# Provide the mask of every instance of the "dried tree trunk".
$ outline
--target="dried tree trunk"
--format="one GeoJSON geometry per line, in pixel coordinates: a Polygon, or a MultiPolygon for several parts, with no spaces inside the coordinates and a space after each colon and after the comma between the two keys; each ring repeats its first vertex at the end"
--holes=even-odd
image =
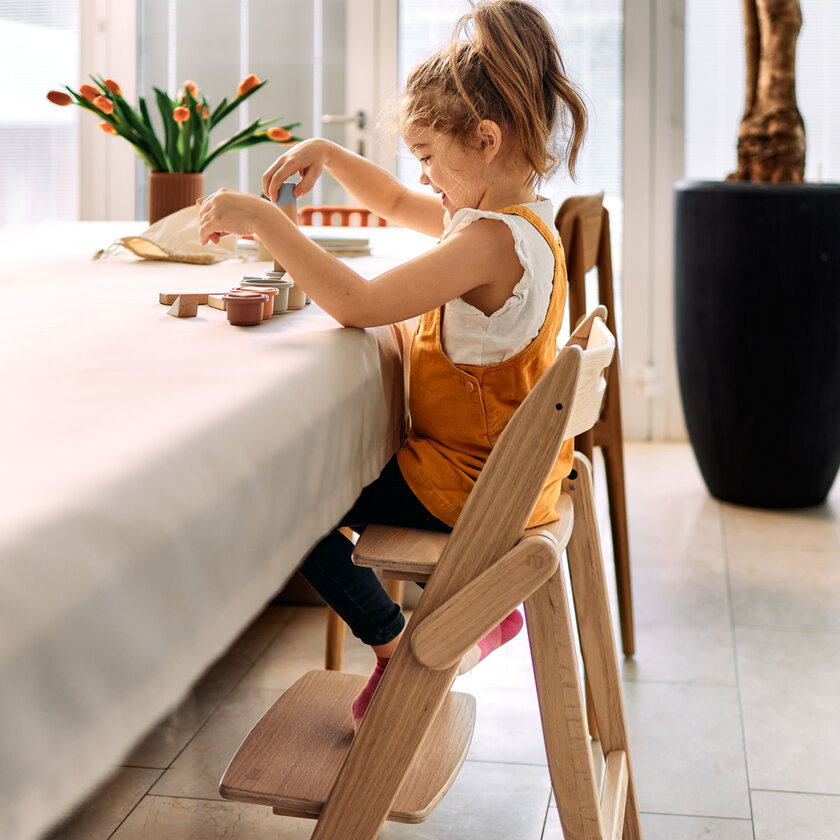
{"type": "Polygon", "coordinates": [[[728,179],[767,182],[802,181],[804,177],[805,149],[804,125],[796,103],[795,76],[795,59],[796,43],[802,20],[799,0],[743,0],[746,53],[746,104],[738,139],[738,169],[728,179]]]}

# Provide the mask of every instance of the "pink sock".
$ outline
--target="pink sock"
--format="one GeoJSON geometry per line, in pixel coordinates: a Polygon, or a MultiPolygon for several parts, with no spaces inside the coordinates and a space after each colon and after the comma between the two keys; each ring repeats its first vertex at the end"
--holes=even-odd
{"type": "Polygon", "coordinates": [[[514,638],[523,627],[524,621],[520,612],[516,610],[511,613],[498,625],[492,630],[469,652],[463,658],[458,673],[462,674],[467,672],[494,651],[514,638]]]}
{"type": "Polygon", "coordinates": [[[389,658],[381,657],[377,657],[377,663],[373,673],[364,688],[355,699],[352,705],[352,712],[354,723],[354,727],[357,727],[366,712],[371,699],[390,660],[389,658]]]}
{"type": "Polygon", "coordinates": [[[523,626],[524,622],[522,616],[518,610],[514,610],[495,628],[482,639],[478,644],[481,654],[478,660],[479,662],[492,652],[511,640],[519,633],[523,626]]]}

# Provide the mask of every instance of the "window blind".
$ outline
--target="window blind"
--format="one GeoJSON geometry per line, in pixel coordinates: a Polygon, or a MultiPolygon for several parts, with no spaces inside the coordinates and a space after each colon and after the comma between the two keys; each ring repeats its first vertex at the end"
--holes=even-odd
{"type": "Polygon", "coordinates": [[[46,221],[78,219],[78,107],[57,107],[46,99],[47,91],[79,83],[79,0],[0,0],[0,77],[7,81],[4,91],[4,106],[0,112],[0,227],[46,221]]]}

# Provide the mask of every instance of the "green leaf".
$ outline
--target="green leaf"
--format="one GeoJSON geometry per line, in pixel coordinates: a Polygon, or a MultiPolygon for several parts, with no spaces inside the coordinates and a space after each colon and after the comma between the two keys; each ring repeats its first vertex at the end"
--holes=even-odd
{"type": "Polygon", "coordinates": [[[155,93],[158,107],[162,120],[165,136],[165,150],[169,165],[168,171],[180,171],[180,161],[177,148],[178,138],[178,127],[173,118],[174,103],[165,92],[156,87],[152,89],[155,93]]]}
{"type": "Polygon", "coordinates": [[[235,109],[243,102],[267,83],[267,80],[261,82],[252,89],[243,95],[237,97],[223,108],[218,108],[214,113],[212,121],[212,125],[214,126],[235,109]]]}
{"type": "Polygon", "coordinates": [[[234,146],[241,139],[254,133],[270,123],[263,123],[258,119],[248,126],[235,134],[227,140],[215,147],[211,153],[205,158],[202,170],[208,166],[210,162],[220,155],[234,146]]]}
{"type": "Polygon", "coordinates": [[[160,163],[152,168],[158,171],[170,171],[170,165],[168,159],[161,143],[157,136],[149,114],[145,99],[141,96],[138,100],[141,118],[148,129],[153,140],[157,159],[160,163]]]}

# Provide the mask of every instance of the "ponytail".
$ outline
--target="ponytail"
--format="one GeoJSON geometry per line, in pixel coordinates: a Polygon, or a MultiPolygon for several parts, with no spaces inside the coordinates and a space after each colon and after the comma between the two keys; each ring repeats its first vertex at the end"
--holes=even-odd
{"type": "Polygon", "coordinates": [[[486,119],[496,121],[514,140],[538,180],[545,178],[565,159],[572,178],[586,128],[587,116],[584,102],[568,78],[550,26],[541,13],[524,0],[487,0],[473,4],[473,10],[457,22],[450,45],[417,67],[409,76],[401,109],[400,122],[403,133],[414,127],[427,127],[464,140],[472,137],[479,123],[486,119]],[[555,149],[555,139],[558,128],[566,136],[565,149],[559,154],[555,149]],[[472,25],[472,34],[464,40],[460,39],[472,25]]]}

